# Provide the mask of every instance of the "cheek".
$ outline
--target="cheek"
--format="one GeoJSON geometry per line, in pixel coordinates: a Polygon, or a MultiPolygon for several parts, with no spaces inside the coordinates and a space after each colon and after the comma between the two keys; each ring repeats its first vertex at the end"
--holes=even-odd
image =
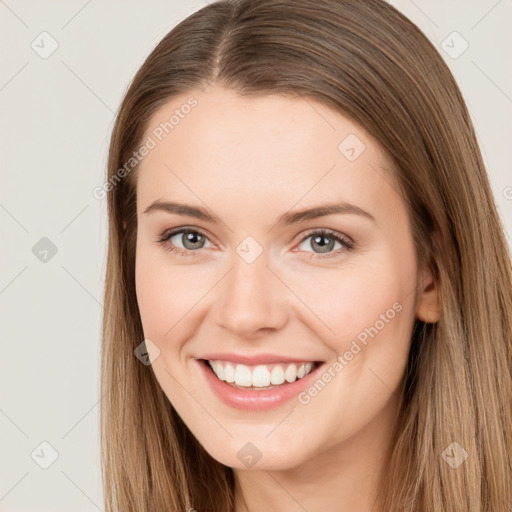
{"type": "Polygon", "coordinates": [[[331,396],[342,397],[345,403],[352,403],[356,409],[361,407],[361,400],[367,397],[368,414],[377,409],[388,399],[391,392],[386,386],[394,390],[400,383],[407,360],[415,314],[414,308],[415,300],[416,265],[413,247],[402,244],[399,251],[394,252],[385,246],[364,257],[354,259],[339,269],[317,269],[305,275],[297,273],[288,276],[292,289],[314,315],[306,314],[301,319],[319,334],[324,344],[333,350],[332,359],[338,358],[340,365],[333,373],[337,376],[331,389],[336,391],[331,396]]]}
{"type": "Polygon", "coordinates": [[[401,246],[400,255],[389,251],[385,254],[380,254],[373,263],[365,267],[360,272],[355,269],[344,281],[344,290],[335,295],[337,301],[336,314],[331,316],[332,328],[338,334],[333,340],[331,346],[342,358],[343,369],[338,383],[340,387],[339,392],[347,400],[353,400],[357,396],[354,407],[361,407],[361,400],[364,398],[368,412],[375,411],[390,398],[399,385],[405,369],[410,347],[411,335],[415,319],[415,304],[416,262],[412,247],[401,246]]]}
{"type": "Polygon", "coordinates": [[[355,337],[380,320],[383,314],[388,318],[399,318],[395,310],[405,308],[407,302],[414,301],[414,295],[411,291],[411,285],[414,281],[413,269],[394,263],[389,255],[376,254],[370,259],[362,259],[336,269],[311,269],[307,272],[288,274],[283,278],[294,292],[309,313],[302,318],[310,317],[316,326],[315,330],[323,333],[322,339],[330,339],[335,348],[344,349],[344,340],[355,337]]]}
{"type": "Polygon", "coordinates": [[[196,272],[189,272],[185,266],[178,267],[170,265],[166,262],[166,254],[160,254],[149,248],[142,248],[137,249],[135,277],[137,300],[145,335],[149,337],[153,336],[157,339],[163,340],[180,320],[197,304],[204,293],[201,276],[196,272]]]}
{"type": "MultiPolygon", "coordinates": [[[[160,254],[149,247],[138,246],[136,257],[135,279],[137,300],[145,339],[151,340],[157,348],[153,348],[154,354],[151,368],[157,380],[169,399],[178,410],[183,411],[187,404],[187,398],[181,391],[181,386],[176,382],[184,382],[180,347],[194,334],[190,321],[195,313],[194,305],[198,302],[203,292],[193,285],[196,281],[181,267],[172,268],[166,261],[166,254],[160,254]]],[[[193,382],[186,385],[193,392],[193,382]]]]}
{"type": "Polygon", "coordinates": [[[161,268],[158,264],[152,264],[151,260],[144,251],[137,250],[135,277],[137,300],[145,335],[147,338],[160,337],[166,323],[168,330],[171,325],[172,318],[164,314],[165,310],[169,313],[173,310],[170,306],[169,299],[172,295],[169,292],[169,283],[161,268]]]}

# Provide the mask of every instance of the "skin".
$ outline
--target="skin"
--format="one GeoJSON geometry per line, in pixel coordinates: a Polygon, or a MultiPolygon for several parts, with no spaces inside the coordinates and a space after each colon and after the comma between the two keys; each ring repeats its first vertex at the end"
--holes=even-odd
{"type": "MultiPolygon", "coordinates": [[[[235,470],[237,511],[380,511],[375,499],[378,482],[384,468],[398,409],[397,395],[403,378],[415,318],[432,323],[439,319],[438,286],[429,271],[418,268],[408,214],[389,172],[391,162],[368,133],[343,115],[313,100],[287,96],[242,97],[217,85],[173,98],[151,117],[146,136],[193,95],[199,104],[142,159],[137,176],[137,209],[136,290],[145,337],[154,343],[152,368],[160,385],[193,434],[212,457],[235,470]],[[220,401],[207,384],[194,359],[209,352],[274,353],[333,363],[365,328],[372,326],[397,301],[402,308],[354,357],[307,405],[293,398],[276,409],[260,412],[234,410],[220,401]],[[346,201],[368,211],[376,221],[354,214],[334,214],[285,226],[276,226],[276,219],[284,213],[336,201],[346,201]],[[156,241],[167,230],[183,226],[200,230],[206,237],[202,248],[188,250],[193,256],[170,252],[156,241]],[[143,212],[156,199],[205,207],[222,219],[219,224],[163,211],[143,212]],[[337,242],[327,254],[312,243],[316,230],[324,228],[349,237],[356,243],[352,251],[337,242]],[[367,147],[355,161],[349,161],[337,146],[350,134],[355,134],[367,147]],[[264,251],[250,264],[236,253],[237,246],[250,235],[264,251]],[[261,460],[249,470],[236,455],[249,440],[262,454],[261,460]]],[[[187,240],[179,233],[166,243],[187,251],[187,240]]]]}

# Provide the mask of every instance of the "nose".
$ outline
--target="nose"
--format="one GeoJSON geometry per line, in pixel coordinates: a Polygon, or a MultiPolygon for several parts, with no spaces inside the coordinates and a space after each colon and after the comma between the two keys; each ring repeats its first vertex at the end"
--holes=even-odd
{"type": "Polygon", "coordinates": [[[236,254],[233,257],[233,264],[231,270],[224,279],[218,290],[218,297],[215,308],[217,325],[228,330],[233,335],[249,339],[268,334],[283,327],[288,319],[289,309],[287,305],[287,299],[286,288],[269,267],[265,252],[252,263],[247,262],[236,254]]]}

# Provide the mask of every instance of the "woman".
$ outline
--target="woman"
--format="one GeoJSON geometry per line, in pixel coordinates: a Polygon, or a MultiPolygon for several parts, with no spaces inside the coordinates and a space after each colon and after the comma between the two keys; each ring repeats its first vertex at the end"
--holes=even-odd
{"type": "Polygon", "coordinates": [[[108,167],[109,238],[102,351],[102,439],[106,511],[252,511],[295,510],[464,512],[509,510],[512,499],[512,370],[512,276],[510,255],[469,115],[457,85],[439,54],[417,27],[387,3],[379,0],[226,1],[214,2],[185,19],[160,42],[137,73],[121,105],[112,136],[108,167]]]}

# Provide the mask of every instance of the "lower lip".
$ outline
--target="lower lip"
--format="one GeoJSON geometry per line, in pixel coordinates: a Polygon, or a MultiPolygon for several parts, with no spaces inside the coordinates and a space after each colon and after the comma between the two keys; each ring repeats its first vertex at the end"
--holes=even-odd
{"type": "Polygon", "coordinates": [[[224,381],[219,380],[204,360],[196,360],[208,383],[212,389],[225,404],[237,409],[256,411],[263,411],[275,408],[299,394],[310,385],[312,381],[316,378],[318,370],[324,365],[320,365],[303,378],[297,380],[292,383],[287,383],[275,388],[261,391],[255,390],[242,390],[231,386],[224,381]]]}

